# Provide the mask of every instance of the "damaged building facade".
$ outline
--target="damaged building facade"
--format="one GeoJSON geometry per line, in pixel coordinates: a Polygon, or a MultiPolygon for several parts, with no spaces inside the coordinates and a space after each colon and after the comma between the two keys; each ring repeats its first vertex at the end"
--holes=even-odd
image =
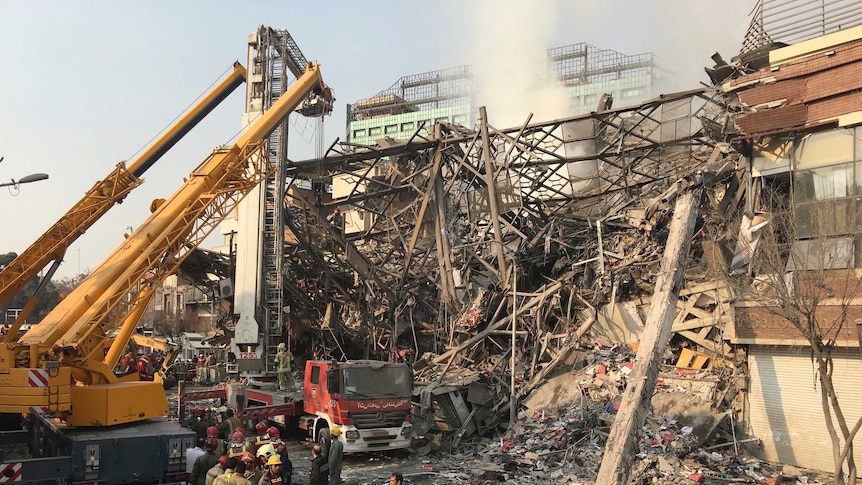
{"type": "MultiPolygon", "coordinates": [[[[862,414],[848,404],[862,399],[859,320],[862,314],[859,298],[860,215],[859,196],[862,192],[862,174],[857,167],[862,159],[862,120],[860,84],[862,64],[862,27],[856,27],[770,51],[767,65],[756,72],[738,77],[721,85],[724,92],[737,96],[743,112],[734,122],[750,148],[750,206],[754,214],[775,210],[768,206],[778,199],[791,214],[795,238],[786,241],[790,251],[780,262],[785,265],[782,278],[805,272],[822,273],[815,280],[829,290],[820,296],[795,286],[799,294],[790,299],[818,298],[816,316],[822,327],[822,338],[833,342],[833,381],[851,426],[862,414]]],[[[755,301],[735,301],[733,322],[727,341],[748,350],[749,379],[747,419],[752,434],[762,439],[764,457],[777,462],[798,463],[825,470],[832,466],[833,458],[821,404],[821,396],[807,336],[772,309],[755,301]]],[[[756,284],[775,274],[754,274],[756,284]]],[[[773,264],[759,269],[779,269],[773,264]]],[[[857,447],[856,460],[862,458],[857,447]]]]}

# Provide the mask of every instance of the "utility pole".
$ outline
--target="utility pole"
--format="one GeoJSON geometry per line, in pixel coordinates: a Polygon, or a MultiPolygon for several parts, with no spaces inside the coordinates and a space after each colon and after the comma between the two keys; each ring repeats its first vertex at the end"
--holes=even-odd
{"type": "Polygon", "coordinates": [[[648,411],[651,405],[651,398],[657,379],[660,363],[669,340],[692,237],[698,213],[698,207],[701,190],[697,189],[681,195],[675,204],[673,217],[669,225],[670,229],[644,330],[641,335],[640,345],[619,410],[613,422],[595,485],[619,485],[627,483],[633,458],[637,451],[637,443],[648,411]]]}

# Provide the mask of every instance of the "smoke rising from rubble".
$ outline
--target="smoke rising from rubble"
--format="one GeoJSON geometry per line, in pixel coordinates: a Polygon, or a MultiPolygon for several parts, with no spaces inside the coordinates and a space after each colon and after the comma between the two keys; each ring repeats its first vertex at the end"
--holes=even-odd
{"type": "Polygon", "coordinates": [[[477,86],[476,102],[478,106],[486,106],[490,124],[499,129],[521,125],[532,112],[534,121],[561,118],[571,115],[569,95],[559,82],[548,76],[546,49],[550,46],[556,23],[557,0],[542,2],[540,9],[535,3],[513,0],[484,0],[473,3],[474,30],[473,53],[474,80],[477,86]]]}

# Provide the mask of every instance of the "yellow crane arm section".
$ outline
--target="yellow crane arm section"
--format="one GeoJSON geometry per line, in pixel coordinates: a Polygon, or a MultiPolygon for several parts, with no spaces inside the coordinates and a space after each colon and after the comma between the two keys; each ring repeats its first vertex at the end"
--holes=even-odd
{"type": "MultiPolygon", "coordinates": [[[[66,415],[68,424],[104,425],[150,418],[161,412],[154,403],[166,408],[165,399],[146,400],[143,396],[151,397],[153,390],[134,394],[144,383],[118,382],[113,370],[157,286],[178,267],[185,257],[205,239],[245,195],[272,172],[266,153],[265,139],[312,90],[324,88],[317,64],[309,64],[304,74],[230,147],[217,149],[195,169],[181,187],[167,200],[153,206],[154,212],[114,252],[40,322],[7,347],[4,354],[0,354],[0,380],[3,373],[12,373],[10,393],[18,382],[26,382],[27,371],[56,367],[56,392],[63,397],[68,389],[71,399],[57,399],[60,405],[47,405],[49,411],[66,415]],[[109,408],[100,414],[93,411],[95,402],[103,400],[109,408]],[[15,367],[5,368],[2,362],[13,362],[15,367]],[[121,408],[123,417],[114,415],[121,408]]],[[[4,389],[0,389],[0,412],[19,408],[9,403],[4,389]]]]}
{"type": "MultiPolygon", "coordinates": [[[[68,247],[112,207],[124,199],[129,192],[142,183],[143,173],[240,85],[245,81],[246,69],[236,61],[230,75],[220,82],[127,167],[122,162],[106,177],[97,183],[64,215],[29,247],[0,272],[0,306],[4,306],[34,277],[50,262],[62,259],[68,247]]],[[[2,341],[11,342],[17,333],[18,328],[13,328],[2,341]]]]}

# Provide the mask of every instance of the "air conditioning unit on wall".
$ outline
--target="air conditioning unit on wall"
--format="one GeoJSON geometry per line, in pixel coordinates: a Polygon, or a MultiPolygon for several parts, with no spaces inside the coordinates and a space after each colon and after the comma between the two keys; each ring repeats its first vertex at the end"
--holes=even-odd
{"type": "Polygon", "coordinates": [[[219,281],[219,288],[220,298],[224,299],[234,297],[234,292],[233,283],[230,278],[226,278],[219,281]]]}

